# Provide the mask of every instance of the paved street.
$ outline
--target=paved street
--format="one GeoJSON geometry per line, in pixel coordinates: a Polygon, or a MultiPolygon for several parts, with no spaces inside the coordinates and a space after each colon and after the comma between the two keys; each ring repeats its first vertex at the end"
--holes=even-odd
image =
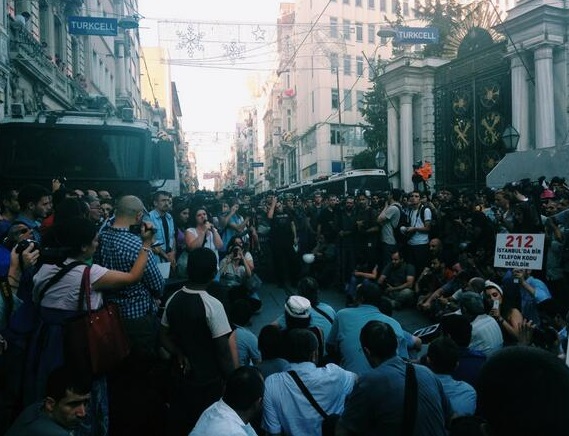
{"type": "MultiPolygon", "coordinates": [[[[263,308],[261,313],[253,316],[250,328],[257,335],[263,326],[274,321],[277,317],[283,313],[286,300],[288,295],[294,293],[292,289],[288,293],[283,289],[271,283],[264,283],[261,295],[263,302],[263,308]]],[[[395,311],[394,316],[401,324],[404,329],[411,333],[420,328],[430,324],[428,320],[414,309],[404,309],[406,310],[395,311]]],[[[335,290],[325,290],[321,292],[321,300],[329,304],[337,310],[341,309],[345,307],[345,295],[335,290]]]]}

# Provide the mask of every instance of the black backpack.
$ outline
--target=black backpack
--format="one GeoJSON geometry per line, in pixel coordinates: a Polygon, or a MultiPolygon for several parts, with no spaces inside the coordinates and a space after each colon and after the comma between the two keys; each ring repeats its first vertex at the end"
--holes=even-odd
{"type": "Polygon", "coordinates": [[[400,216],[397,224],[394,228],[394,237],[398,245],[405,245],[406,241],[407,241],[407,237],[401,230],[402,227],[409,227],[410,223],[409,222],[409,218],[407,214],[400,205],[396,204],[392,204],[399,210],[400,216]]]}
{"type": "MultiPolygon", "coordinates": [[[[403,210],[402,207],[396,204],[392,204],[399,209],[400,215],[399,220],[394,230],[394,236],[396,241],[398,245],[405,245],[409,237],[408,233],[403,233],[401,230],[402,227],[409,227],[413,225],[410,221],[408,213],[403,210]]],[[[425,223],[425,210],[428,208],[422,204],[419,208],[419,216],[422,222],[425,223]]]]}

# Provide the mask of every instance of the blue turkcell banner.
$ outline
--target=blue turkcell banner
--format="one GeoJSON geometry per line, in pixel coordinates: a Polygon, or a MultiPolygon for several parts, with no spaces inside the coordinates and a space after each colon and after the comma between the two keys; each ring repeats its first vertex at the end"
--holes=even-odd
{"type": "Polygon", "coordinates": [[[396,30],[396,35],[393,41],[398,44],[435,44],[439,42],[439,29],[435,27],[418,28],[416,27],[398,27],[396,30]]]}
{"type": "Polygon", "coordinates": [[[117,36],[117,19],[115,18],[92,17],[70,16],[68,19],[68,28],[69,34],[84,35],[115,36],[117,36]]]}

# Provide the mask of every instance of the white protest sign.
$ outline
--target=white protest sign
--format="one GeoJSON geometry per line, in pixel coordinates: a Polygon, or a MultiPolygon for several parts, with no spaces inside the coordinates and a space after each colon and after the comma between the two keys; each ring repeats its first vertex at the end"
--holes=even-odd
{"type": "Polygon", "coordinates": [[[494,259],[494,266],[502,268],[517,268],[537,270],[541,270],[543,261],[545,234],[514,234],[500,233],[496,235],[496,245],[494,259]]]}

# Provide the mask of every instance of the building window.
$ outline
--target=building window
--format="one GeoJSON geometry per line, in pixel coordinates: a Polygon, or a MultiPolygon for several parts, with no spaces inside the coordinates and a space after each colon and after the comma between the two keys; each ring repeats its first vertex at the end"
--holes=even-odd
{"type": "Polygon", "coordinates": [[[410,15],[409,3],[408,0],[404,0],[402,4],[402,14],[407,17],[411,16],[410,15]]]}
{"type": "Polygon", "coordinates": [[[350,3],[349,0],[343,0],[343,4],[349,4],[350,3]]]}
{"type": "Polygon", "coordinates": [[[380,11],[382,12],[386,12],[387,10],[387,0],[379,0],[380,4],[380,11]]]}
{"type": "Polygon", "coordinates": [[[373,24],[368,24],[368,42],[372,44],[376,43],[375,42],[375,38],[376,34],[375,25],[373,24]]]}
{"type": "Polygon", "coordinates": [[[356,0],[355,2],[355,6],[358,7],[362,7],[362,0],[356,0]]]}
{"type": "Polygon", "coordinates": [[[341,143],[341,132],[340,125],[336,124],[330,124],[330,144],[333,145],[337,145],[341,143]]]}
{"type": "Polygon", "coordinates": [[[332,88],[331,91],[331,101],[332,109],[338,109],[339,107],[339,96],[338,89],[332,88]]]}
{"type": "Polygon", "coordinates": [[[359,76],[363,76],[364,68],[364,60],[362,56],[357,56],[356,59],[356,75],[359,76]]]}
{"type": "Polygon", "coordinates": [[[375,0],[368,0],[368,8],[371,9],[375,9],[375,0]]]}
{"type": "Polygon", "coordinates": [[[350,89],[345,89],[343,93],[344,95],[343,103],[344,109],[344,111],[351,111],[352,109],[352,93],[350,89]]]}
{"type": "Polygon", "coordinates": [[[330,56],[330,58],[331,72],[335,74],[338,69],[339,66],[338,55],[337,53],[331,53],[330,56]]]}
{"type": "Polygon", "coordinates": [[[344,55],[343,60],[343,71],[345,75],[351,75],[351,61],[352,59],[351,55],[344,55]]]}
{"type": "Polygon", "coordinates": [[[333,38],[337,38],[338,36],[338,19],[335,17],[330,17],[330,36],[333,38]]]}
{"type": "Polygon", "coordinates": [[[399,0],[392,0],[391,7],[391,11],[394,15],[395,14],[397,13],[397,9],[399,5],[399,0]]]}
{"type": "Polygon", "coordinates": [[[356,91],[357,106],[357,110],[360,112],[363,110],[365,105],[364,104],[365,99],[364,95],[365,95],[364,91],[356,91]]]}
{"type": "Polygon", "coordinates": [[[345,40],[350,40],[350,28],[351,24],[350,20],[343,20],[343,36],[345,40]]]}
{"type": "Polygon", "coordinates": [[[359,42],[363,42],[363,24],[361,23],[356,23],[356,41],[359,42]]]}
{"type": "Polygon", "coordinates": [[[287,109],[287,131],[290,132],[292,131],[292,111],[291,109],[287,109]]]}

